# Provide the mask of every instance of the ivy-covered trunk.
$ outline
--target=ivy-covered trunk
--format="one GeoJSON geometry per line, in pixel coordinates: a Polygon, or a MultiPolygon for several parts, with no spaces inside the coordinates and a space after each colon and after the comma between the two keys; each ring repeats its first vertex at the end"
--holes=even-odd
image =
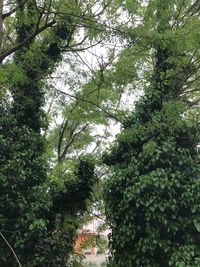
{"type": "MultiPolygon", "coordinates": [[[[157,3],[152,12],[157,18],[156,28],[157,32],[156,38],[151,40],[148,45],[152,46],[155,65],[144,94],[136,105],[135,110],[124,124],[124,128],[118,138],[115,146],[110,153],[104,156],[104,162],[113,167],[113,175],[108,181],[105,196],[107,218],[112,231],[110,242],[111,255],[109,266],[118,267],[139,267],[200,266],[200,244],[199,240],[200,212],[199,208],[200,200],[200,174],[199,159],[196,146],[199,142],[199,129],[190,115],[188,100],[180,95],[185,91],[181,81],[189,79],[191,74],[189,70],[190,54],[185,50],[180,50],[180,37],[174,38],[172,24],[173,20],[169,10],[173,1],[151,1],[157,3]]],[[[194,47],[190,48],[192,53],[194,47]]]]}
{"type": "MultiPolygon", "coordinates": [[[[86,200],[90,195],[94,181],[93,165],[85,161],[81,161],[76,176],[77,180],[70,184],[66,183],[61,187],[47,179],[47,160],[45,156],[45,138],[42,134],[42,130],[47,126],[43,109],[44,99],[44,79],[53,72],[61,58],[61,45],[67,43],[68,46],[73,35],[66,30],[61,36],[59,28],[70,27],[66,18],[60,26],[52,27],[40,38],[33,38],[14,54],[13,63],[13,76],[10,83],[11,95],[0,104],[0,226],[0,230],[8,243],[0,240],[0,266],[5,267],[19,266],[9,246],[11,246],[23,267],[66,266],[68,257],[73,248],[74,237],[77,226],[76,220],[77,213],[81,214],[86,208],[86,200]],[[69,215],[68,224],[63,230],[58,227],[59,218],[63,218],[69,215]]],[[[24,2],[20,0],[18,2],[19,7],[16,16],[16,26],[17,42],[21,43],[37,29],[38,11],[33,1],[24,2]]]]}
{"type": "MultiPolygon", "coordinates": [[[[40,239],[44,237],[47,233],[47,220],[46,215],[51,205],[51,200],[46,188],[44,186],[47,177],[46,170],[47,165],[44,156],[44,147],[45,141],[41,133],[43,117],[42,113],[43,95],[41,80],[37,78],[41,67],[37,63],[37,54],[32,50],[32,42],[17,52],[14,59],[15,67],[19,77],[15,73],[16,79],[11,85],[12,105],[1,107],[1,182],[1,226],[2,232],[14,250],[20,261],[23,266],[37,266],[41,265],[41,259],[38,259],[36,249],[40,239]]],[[[17,15],[17,37],[19,42],[25,39],[34,29],[34,15],[35,9],[31,3],[20,8],[17,15]]],[[[1,241],[0,252],[0,266],[17,266],[16,260],[7,244],[1,241]]]]}

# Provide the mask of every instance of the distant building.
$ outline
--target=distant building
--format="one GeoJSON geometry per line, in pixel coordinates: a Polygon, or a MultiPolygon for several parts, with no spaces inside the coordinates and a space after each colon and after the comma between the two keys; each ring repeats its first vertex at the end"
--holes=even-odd
{"type": "Polygon", "coordinates": [[[105,262],[106,258],[105,259],[105,254],[100,255],[98,251],[98,247],[96,247],[95,242],[95,236],[100,235],[103,239],[108,240],[107,236],[108,238],[109,231],[107,230],[99,232],[98,230],[100,226],[104,224],[104,221],[101,219],[99,219],[94,218],[90,221],[80,229],[77,232],[76,240],[75,245],[75,250],[79,253],[85,256],[85,262],[90,263],[100,263],[105,262]]]}

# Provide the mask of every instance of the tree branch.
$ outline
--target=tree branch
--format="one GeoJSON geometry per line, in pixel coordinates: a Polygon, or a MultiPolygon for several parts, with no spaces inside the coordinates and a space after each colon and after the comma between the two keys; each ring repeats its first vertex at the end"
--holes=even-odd
{"type": "Polygon", "coordinates": [[[60,129],[59,134],[58,146],[57,147],[58,152],[57,152],[58,154],[57,159],[58,157],[58,162],[62,160],[61,149],[61,147],[62,143],[65,130],[68,124],[68,120],[64,121],[63,122],[60,129]]]}
{"type": "Polygon", "coordinates": [[[17,6],[11,10],[6,13],[2,14],[2,18],[3,20],[8,17],[12,15],[14,13],[21,7],[23,7],[26,2],[27,1],[24,1],[20,3],[19,2],[18,6],[17,6]]]}
{"type": "Polygon", "coordinates": [[[77,127],[76,128],[72,130],[69,142],[67,144],[65,147],[65,148],[61,156],[60,160],[64,159],[69,148],[72,144],[77,136],[86,129],[89,124],[87,124],[83,126],[78,132],[74,133],[77,127]]]}
{"type": "Polygon", "coordinates": [[[4,52],[0,55],[0,63],[2,63],[2,62],[5,58],[13,53],[25,45],[29,42],[33,40],[37,35],[45,30],[50,27],[54,25],[57,22],[54,20],[52,21],[48,23],[47,23],[39,28],[36,28],[35,31],[26,38],[21,42],[15,45],[15,46],[8,50],[4,52]]]}
{"type": "Polygon", "coordinates": [[[70,94],[62,91],[56,88],[55,88],[57,91],[71,98],[79,100],[90,104],[94,106],[95,106],[109,117],[122,124],[122,121],[114,115],[110,113],[103,108],[99,105],[89,100],[84,99],[70,94]]]}
{"type": "Polygon", "coordinates": [[[19,266],[22,267],[22,266],[15,252],[7,240],[2,233],[1,231],[0,234],[0,235],[5,242],[12,252],[19,266]]]}

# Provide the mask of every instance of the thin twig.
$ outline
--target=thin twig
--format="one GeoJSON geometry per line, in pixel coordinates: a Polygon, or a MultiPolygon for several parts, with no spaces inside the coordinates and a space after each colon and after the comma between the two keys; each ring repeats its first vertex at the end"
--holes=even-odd
{"type": "Polygon", "coordinates": [[[1,231],[0,234],[2,238],[8,246],[12,252],[19,266],[22,267],[22,266],[15,252],[7,240],[2,233],[1,231]]]}
{"type": "Polygon", "coordinates": [[[86,99],[72,95],[57,88],[54,89],[59,92],[60,92],[60,93],[69,97],[73,99],[79,100],[80,101],[88,103],[96,107],[108,116],[108,117],[113,119],[118,122],[122,124],[124,122],[118,118],[113,114],[110,113],[102,107],[96,103],[87,99],[86,99]]]}

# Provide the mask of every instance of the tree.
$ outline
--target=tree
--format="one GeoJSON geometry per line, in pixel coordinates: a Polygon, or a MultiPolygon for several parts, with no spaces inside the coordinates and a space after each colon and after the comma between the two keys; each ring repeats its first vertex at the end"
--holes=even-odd
{"type": "MultiPolygon", "coordinates": [[[[124,122],[123,129],[110,153],[104,154],[104,162],[111,167],[113,174],[108,180],[105,194],[105,198],[107,218],[112,232],[110,239],[111,258],[109,266],[167,266],[199,266],[200,262],[199,245],[199,205],[200,201],[199,186],[200,182],[199,171],[199,156],[197,150],[197,146],[199,142],[199,112],[198,108],[199,98],[199,34],[197,29],[199,25],[199,1],[170,1],[153,0],[141,5],[137,15],[135,7],[139,4],[124,0],[123,7],[133,22],[137,16],[140,20],[139,25],[123,28],[133,37],[133,41],[122,54],[118,66],[128,50],[134,54],[132,61],[137,67],[142,63],[146,71],[139,70],[139,75],[146,81],[146,85],[143,89],[143,95],[137,103],[133,112],[124,122]]],[[[130,75],[127,84],[134,84],[135,74],[130,82],[130,75]]]]}
{"type": "MultiPolygon", "coordinates": [[[[0,107],[0,148],[1,153],[0,168],[0,177],[1,189],[0,206],[1,214],[0,218],[1,232],[14,250],[19,260],[23,266],[67,266],[68,256],[72,249],[74,236],[77,225],[74,220],[86,209],[86,201],[89,197],[95,180],[92,163],[85,159],[81,160],[72,181],[66,181],[64,176],[62,185],[57,184],[53,181],[49,181],[47,177],[47,160],[45,156],[46,143],[42,131],[47,127],[45,115],[43,109],[45,80],[57,67],[62,58],[62,54],[66,51],[78,48],[83,49],[83,43],[89,37],[89,32],[86,28],[93,28],[93,35],[100,31],[97,26],[97,14],[92,11],[94,3],[89,1],[82,3],[78,1],[20,1],[5,1],[0,3],[1,16],[0,25],[0,39],[1,47],[0,60],[1,83],[4,90],[0,107]],[[82,40],[76,41],[76,34],[79,28],[85,27],[85,34],[82,40]],[[60,232],[59,223],[68,225],[67,230],[60,232]],[[61,221],[64,215],[69,217],[67,222],[61,221]]],[[[0,242],[0,265],[4,267],[9,266],[18,266],[6,242],[0,242]]],[[[102,2],[100,13],[104,10],[106,5],[102,2]]]]}

